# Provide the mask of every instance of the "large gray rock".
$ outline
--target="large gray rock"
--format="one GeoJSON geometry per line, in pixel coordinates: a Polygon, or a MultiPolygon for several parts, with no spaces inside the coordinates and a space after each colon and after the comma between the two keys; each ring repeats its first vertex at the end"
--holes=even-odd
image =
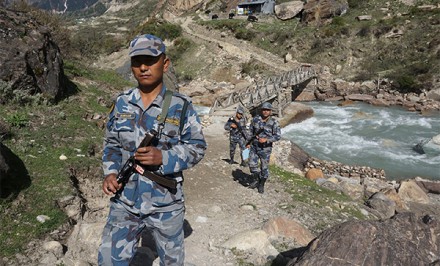
{"type": "Polygon", "coordinates": [[[426,95],[428,99],[431,99],[436,101],[440,101],[440,89],[434,89],[432,90],[426,93],[428,94],[426,95]]]}
{"type": "Polygon", "coordinates": [[[8,166],[4,157],[4,153],[6,153],[2,150],[6,149],[0,141],[0,198],[2,197],[3,193],[2,179],[3,180],[4,180],[9,169],[9,166],[8,166]]]}
{"type": "Polygon", "coordinates": [[[3,84],[7,84],[11,87],[5,95],[0,95],[0,103],[4,103],[21,94],[20,103],[28,101],[27,95],[41,94],[42,96],[50,101],[56,101],[62,98],[67,92],[67,84],[63,69],[63,64],[58,46],[53,42],[48,28],[41,25],[32,17],[31,13],[19,12],[14,12],[0,7],[0,80],[3,84]]]}
{"type": "Polygon", "coordinates": [[[428,265],[440,259],[440,222],[436,217],[430,216],[417,217],[414,213],[406,213],[398,214],[389,219],[382,221],[351,221],[340,224],[324,232],[310,243],[305,251],[297,258],[290,261],[287,265],[315,265],[313,266],[328,265],[428,265]]]}
{"type": "Polygon", "coordinates": [[[313,108],[304,104],[296,102],[291,102],[284,108],[282,117],[278,119],[279,122],[281,127],[284,127],[290,124],[294,123],[298,123],[312,117],[314,113],[313,108]]]}
{"type": "Polygon", "coordinates": [[[339,16],[347,12],[348,8],[348,2],[345,0],[309,0],[304,6],[303,16],[302,17],[302,21],[309,23],[321,23],[328,19],[333,18],[331,17],[339,16]]]}
{"type": "Polygon", "coordinates": [[[274,9],[276,17],[282,20],[286,20],[291,19],[297,15],[303,10],[304,4],[302,1],[290,1],[292,2],[287,2],[277,5],[276,4],[274,9]]]}

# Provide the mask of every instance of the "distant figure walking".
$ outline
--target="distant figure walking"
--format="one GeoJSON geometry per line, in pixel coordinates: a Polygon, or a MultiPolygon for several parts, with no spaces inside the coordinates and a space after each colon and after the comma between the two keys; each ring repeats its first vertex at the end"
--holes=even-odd
{"type": "Polygon", "coordinates": [[[272,149],[273,142],[279,141],[281,138],[281,129],[278,121],[271,117],[272,113],[272,105],[268,102],[264,102],[261,107],[261,114],[254,117],[251,122],[249,130],[252,135],[249,143],[250,147],[249,163],[250,171],[254,180],[249,186],[249,188],[253,189],[258,187],[258,193],[264,193],[264,187],[265,183],[269,177],[269,171],[268,166],[272,149]]]}
{"type": "Polygon", "coordinates": [[[224,128],[229,131],[230,147],[230,158],[229,163],[231,164],[235,163],[234,158],[236,147],[238,145],[240,149],[241,162],[241,166],[247,166],[247,164],[243,158],[243,151],[245,148],[245,143],[247,138],[246,125],[247,121],[244,115],[244,111],[242,107],[238,107],[235,116],[229,118],[227,122],[225,123],[224,128]]]}

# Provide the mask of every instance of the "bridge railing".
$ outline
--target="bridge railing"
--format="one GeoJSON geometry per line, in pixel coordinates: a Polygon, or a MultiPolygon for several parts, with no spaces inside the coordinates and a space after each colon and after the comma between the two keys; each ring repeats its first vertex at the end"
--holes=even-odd
{"type": "MultiPolygon", "coordinates": [[[[266,101],[270,101],[282,94],[282,90],[304,82],[312,78],[317,78],[319,73],[315,68],[310,65],[304,65],[296,69],[283,73],[280,75],[268,77],[254,86],[248,86],[245,90],[238,92],[234,92],[216,98],[210,110],[210,114],[218,110],[224,109],[239,103],[240,104],[249,109],[253,109],[257,107],[262,103],[266,101]]],[[[277,102],[277,106],[281,104],[285,105],[284,101],[281,97],[277,102]]]]}

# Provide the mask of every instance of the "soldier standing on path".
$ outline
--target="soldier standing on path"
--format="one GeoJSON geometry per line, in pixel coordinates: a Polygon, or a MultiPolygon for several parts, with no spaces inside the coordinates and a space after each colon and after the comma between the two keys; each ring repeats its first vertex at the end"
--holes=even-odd
{"type": "Polygon", "coordinates": [[[264,102],[261,107],[261,115],[258,115],[253,118],[249,130],[252,135],[250,142],[250,156],[249,163],[250,171],[254,180],[249,186],[249,188],[253,189],[258,187],[258,193],[264,193],[264,185],[269,177],[269,173],[268,166],[272,149],[273,142],[280,140],[281,136],[281,130],[278,121],[272,117],[272,105],[268,102],[264,102]]]}
{"type": "Polygon", "coordinates": [[[246,124],[247,122],[245,117],[243,107],[239,106],[236,111],[235,117],[230,117],[224,126],[225,130],[229,130],[230,150],[230,157],[229,164],[234,164],[234,157],[237,144],[240,149],[241,162],[241,166],[247,166],[247,164],[243,158],[243,151],[245,148],[246,138],[247,140],[246,124]]]}
{"type": "Polygon", "coordinates": [[[167,90],[163,82],[163,76],[171,63],[165,52],[165,45],[158,37],[146,34],[137,37],[130,43],[129,52],[132,72],[138,83],[137,87],[125,91],[118,96],[109,115],[104,141],[103,160],[104,181],[102,187],[105,194],[114,196],[110,199],[110,210],[102,236],[102,242],[99,248],[98,264],[108,266],[119,265],[128,266],[135,255],[142,231],[146,229],[150,230],[154,238],[161,265],[184,266],[184,233],[183,229],[185,208],[183,190],[183,176],[182,171],[194,166],[204,157],[206,144],[199,119],[189,97],[167,90]],[[133,162],[136,167],[130,167],[126,182],[120,183],[117,179],[126,162],[133,162]],[[149,135],[154,135],[149,145],[139,147],[142,140],[149,135]],[[171,182],[174,186],[166,187],[171,182]]]}

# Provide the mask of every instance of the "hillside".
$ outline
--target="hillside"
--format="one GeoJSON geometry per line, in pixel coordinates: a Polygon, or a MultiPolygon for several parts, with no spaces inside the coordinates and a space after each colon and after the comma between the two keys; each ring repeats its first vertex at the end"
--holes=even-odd
{"type": "MultiPolygon", "coordinates": [[[[233,37],[239,42],[258,47],[275,55],[284,62],[286,55],[293,56],[293,61],[325,65],[335,77],[351,81],[373,80],[387,78],[394,80],[395,87],[403,90],[428,91],[439,87],[439,66],[438,61],[440,42],[437,32],[439,31],[439,9],[432,0],[416,3],[395,1],[384,3],[377,1],[354,1],[349,1],[349,9],[345,15],[324,19],[311,23],[300,22],[300,15],[288,20],[281,20],[271,16],[260,16],[258,23],[247,23],[244,17],[237,16],[234,20],[227,20],[227,13],[233,2],[222,3],[214,1],[206,5],[196,1],[188,2],[173,1],[173,5],[168,5],[164,2],[159,2],[154,12],[155,16],[180,26],[185,17],[191,17],[195,23],[202,25],[218,38],[233,37]],[[209,15],[205,14],[206,10],[219,14],[220,20],[212,21],[209,15]],[[360,16],[369,17],[360,21],[360,16]]],[[[211,62],[216,60],[214,54],[202,53],[205,43],[200,43],[191,36],[182,36],[195,41],[190,48],[180,47],[178,58],[175,59],[177,75],[183,80],[209,76],[215,76],[216,68],[211,62]],[[184,59],[194,57],[199,59],[196,65],[184,59]],[[183,73],[189,68],[195,68],[192,73],[183,73]]],[[[237,62],[233,57],[223,64],[238,67],[241,72],[245,67],[244,63],[255,64],[250,58],[243,58],[237,62]]],[[[126,17],[127,13],[110,12],[102,17],[103,21],[107,18],[126,17]]],[[[270,74],[264,66],[256,64],[255,69],[263,68],[259,71],[248,74],[270,74]]],[[[140,22],[138,29],[148,30],[147,22],[140,22]]],[[[222,75],[228,80],[230,75],[222,75]]]]}

